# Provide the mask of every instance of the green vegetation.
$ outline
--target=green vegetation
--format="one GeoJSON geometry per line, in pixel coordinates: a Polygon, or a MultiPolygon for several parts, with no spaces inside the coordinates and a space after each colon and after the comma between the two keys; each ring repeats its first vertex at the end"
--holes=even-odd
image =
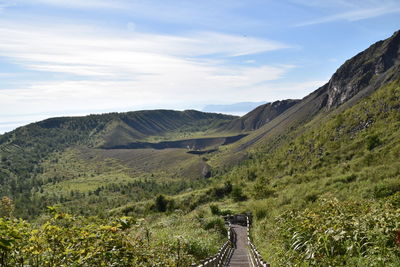
{"type": "Polygon", "coordinates": [[[255,220],[252,235],[255,243],[265,258],[275,266],[398,266],[400,259],[399,231],[400,227],[400,207],[398,203],[400,194],[400,166],[398,162],[400,154],[400,82],[396,81],[380,89],[354,106],[340,113],[329,115],[325,118],[317,118],[310,122],[264,146],[253,153],[252,159],[237,167],[224,177],[244,186],[243,191],[252,198],[246,202],[246,209],[252,211],[255,220]]]}
{"type": "MultiPolygon", "coordinates": [[[[339,201],[334,198],[322,199],[317,203],[304,210],[297,212],[287,212],[274,220],[278,228],[276,239],[280,241],[282,247],[286,248],[285,252],[280,251],[280,255],[274,256],[281,265],[288,265],[293,264],[300,265],[306,262],[310,265],[319,266],[367,266],[371,265],[380,266],[397,266],[400,261],[399,233],[400,223],[400,214],[398,208],[385,202],[368,200],[348,201],[339,201]]],[[[396,194],[398,199],[400,194],[396,194]]]]}
{"type": "Polygon", "coordinates": [[[202,155],[188,154],[186,149],[177,148],[159,149],[102,149],[101,147],[148,141],[186,138],[190,136],[218,136],[217,129],[233,118],[227,116],[190,111],[181,112],[161,111],[118,114],[94,115],[82,118],[56,118],[23,127],[0,137],[0,230],[0,265],[64,266],[68,265],[185,266],[215,253],[226,237],[226,230],[221,215],[251,211],[254,223],[251,232],[254,242],[263,255],[274,266],[398,266],[400,259],[400,147],[400,80],[382,87],[370,96],[328,112],[324,110],[302,123],[288,122],[278,130],[268,125],[243,140],[251,145],[242,150],[238,149],[241,143],[221,147],[220,151],[202,155]],[[232,166],[229,157],[238,151],[247,159],[232,166]],[[46,207],[55,205],[61,209],[51,208],[51,215],[45,214],[46,207]],[[270,130],[271,134],[265,138],[264,134],[270,130]]]}
{"type": "Polygon", "coordinates": [[[153,197],[156,193],[176,194],[188,188],[195,188],[199,186],[196,179],[202,178],[202,172],[206,164],[198,156],[188,154],[185,149],[155,150],[150,149],[118,151],[95,149],[103,145],[126,144],[130,142],[167,138],[180,138],[183,132],[188,135],[211,134],[220,124],[231,120],[236,117],[220,114],[206,113],[190,110],[181,112],[168,110],[154,110],[123,113],[115,113],[77,117],[54,118],[22,127],[0,136],[0,196],[10,196],[16,204],[16,216],[31,220],[41,214],[48,205],[62,204],[75,213],[84,214],[100,214],[102,210],[118,207],[130,202],[153,197]]]}
{"type": "MultiPolygon", "coordinates": [[[[224,241],[226,230],[221,215],[251,211],[253,215],[252,238],[264,257],[274,266],[398,266],[400,258],[400,166],[397,161],[400,156],[400,82],[397,81],[381,88],[369,97],[363,99],[350,108],[319,116],[304,124],[272,139],[250,152],[249,159],[225,172],[221,170],[208,179],[186,179],[178,170],[195,159],[205,162],[218,161],[219,153],[208,155],[205,159],[201,156],[181,154],[177,151],[164,151],[153,154],[146,150],[113,155],[113,151],[76,147],[52,153],[33,168],[35,176],[28,176],[38,184],[30,188],[29,197],[33,209],[28,211],[37,221],[28,222],[11,218],[13,203],[8,197],[2,200],[0,227],[1,234],[0,245],[2,265],[12,266],[19,262],[34,265],[57,265],[84,264],[143,266],[153,265],[170,266],[184,266],[213,254],[224,241]],[[48,204],[58,203],[67,213],[53,211],[50,217],[42,212],[48,204]],[[155,168],[143,166],[148,160],[155,168]],[[134,154],[134,163],[128,162],[134,154]]],[[[9,158],[3,159],[6,166],[13,166],[9,158]]],[[[3,175],[9,175],[8,169],[3,168],[3,175]]],[[[22,201],[16,198],[17,210],[22,201]]]]}
{"type": "Polygon", "coordinates": [[[39,226],[20,220],[9,218],[0,218],[0,266],[77,266],[184,266],[188,266],[192,263],[216,252],[226,236],[224,225],[220,218],[211,216],[201,211],[184,216],[184,213],[176,212],[170,216],[158,218],[151,216],[145,219],[135,219],[131,217],[115,217],[108,219],[101,219],[94,217],[73,216],[59,211],[52,207],[50,216],[43,218],[39,226]]]}

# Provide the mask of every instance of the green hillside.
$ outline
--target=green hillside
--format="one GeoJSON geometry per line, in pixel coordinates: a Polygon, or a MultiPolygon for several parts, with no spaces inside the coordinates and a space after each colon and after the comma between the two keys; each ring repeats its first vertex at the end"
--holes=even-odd
{"type": "Polygon", "coordinates": [[[396,81],[379,89],[376,93],[343,112],[336,112],[325,119],[316,119],[285,136],[255,151],[252,159],[225,176],[235,183],[243,185],[245,194],[251,199],[244,206],[252,210],[256,220],[253,235],[265,258],[270,260],[273,265],[282,266],[304,263],[319,266],[323,265],[344,266],[371,266],[375,261],[379,265],[396,266],[400,260],[399,248],[396,240],[400,221],[399,205],[400,193],[400,166],[398,161],[400,154],[400,82],[396,81]]]}
{"type": "Polygon", "coordinates": [[[241,118],[219,114],[188,111],[183,112],[163,110],[116,113],[73,118],[55,118],[21,127],[0,137],[0,196],[4,196],[0,203],[0,265],[13,266],[17,264],[39,266],[93,265],[118,266],[185,266],[215,253],[227,235],[222,215],[247,212],[252,213],[251,237],[263,256],[273,266],[400,266],[400,30],[391,37],[376,43],[347,61],[335,72],[329,82],[301,100],[285,100],[263,105],[241,118]]]}
{"type": "Polygon", "coordinates": [[[288,100],[276,101],[272,103],[263,104],[241,117],[228,122],[220,127],[219,131],[233,131],[237,132],[244,131],[252,131],[258,129],[280,115],[288,109],[299,102],[301,100],[292,100],[288,100]]]}
{"type": "Polygon", "coordinates": [[[95,212],[99,207],[115,207],[133,199],[141,199],[147,196],[153,196],[154,192],[175,193],[192,186],[193,179],[201,178],[209,172],[209,167],[199,156],[188,154],[187,149],[149,150],[101,150],[102,146],[124,145],[137,141],[175,140],[184,138],[212,135],[221,124],[231,120],[236,117],[221,114],[205,113],[192,110],[183,111],[161,110],[121,113],[114,113],[81,117],[69,117],[53,118],[25,126],[0,136],[0,195],[12,197],[17,205],[16,214],[28,219],[37,216],[46,206],[61,203],[77,208],[77,211],[95,212]],[[110,203],[106,203],[112,194],[114,200],[110,203]],[[76,205],[78,199],[82,199],[81,205],[76,205]],[[103,194],[110,195],[99,200],[103,194]],[[85,209],[85,205],[96,207],[85,209]],[[89,205],[88,202],[97,204],[89,205]]]}

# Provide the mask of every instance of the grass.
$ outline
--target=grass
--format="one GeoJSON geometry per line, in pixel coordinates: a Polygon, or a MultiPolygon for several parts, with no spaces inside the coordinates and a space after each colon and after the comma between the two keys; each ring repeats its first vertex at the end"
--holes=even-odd
{"type": "MultiPolygon", "coordinates": [[[[277,136],[250,154],[250,159],[235,167],[226,173],[211,179],[205,189],[192,190],[169,198],[174,204],[184,212],[205,210],[211,204],[218,208],[213,210],[228,211],[233,213],[252,212],[254,223],[251,233],[254,241],[264,258],[276,266],[301,266],[305,264],[309,266],[372,266],[375,261],[380,266],[396,266],[400,256],[396,240],[396,232],[400,227],[397,217],[399,207],[396,200],[400,190],[400,168],[398,161],[400,154],[400,119],[399,115],[400,91],[399,81],[379,89],[376,93],[344,111],[331,113],[327,117],[319,116],[303,126],[282,136],[277,136]],[[229,193],[220,197],[214,194],[223,186],[224,181],[230,181],[235,188],[240,187],[248,200],[241,201],[229,193]],[[353,221],[361,227],[354,227],[353,221]]],[[[150,200],[145,203],[138,203],[124,206],[133,213],[148,212],[153,202],[150,200]]],[[[208,163],[215,165],[221,161],[218,154],[207,155],[208,163]]],[[[234,144],[221,149],[225,154],[238,145],[234,144]]],[[[115,212],[124,212],[120,209],[115,212]]]]}
{"type": "MultiPolygon", "coordinates": [[[[364,99],[354,106],[339,114],[333,114],[325,119],[317,118],[278,141],[277,145],[272,142],[254,152],[253,159],[233,169],[225,178],[244,186],[244,192],[252,198],[245,204],[255,217],[255,226],[252,231],[255,243],[265,258],[276,266],[309,264],[317,266],[324,265],[345,266],[346,259],[356,266],[369,266],[375,261],[392,266],[399,256],[394,240],[395,235],[381,238],[388,238],[386,245],[381,245],[392,255],[382,262],[378,259],[383,252],[374,252],[373,247],[366,250],[365,258],[359,255],[339,252],[331,255],[326,252],[306,258],[301,258],[305,253],[288,246],[295,233],[291,232],[296,226],[301,233],[312,232],[312,226],[301,228],[294,216],[292,225],[282,225],[278,221],[282,214],[289,212],[306,217],[309,210],[315,210],[316,215],[328,219],[329,215],[323,213],[324,199],[337,199],[339,209],[344,209],[344,215],[348,212],[356,219],[364,213],[358,208],[364,205],[385,206],[389,198],[400,192],[400,167],[398,163],[400,152],[400,114],[399,110],[400,96],[400,82],[395,82],[380,89],[368,98],[364,99]],[[346,211],[346,205],[350,205],[355,211],[346,211]]],[[[386,216],[384,212],[395,213],[396,207],[377,208],[377,214],[367,218],[371,224],[378,227],[379,223],[373,216],[386,216]]],[[[310,239],[309,246],[319,247],[318,240],[310,239]]],[[[400,225],[389,225],[388,231],[394,232],[400,225]]],[[[333,241],[326,246],[333,248],[339,244],[333,241]]],[[[357,233],[354,228],[349,233],[352,239],[357,233]]],[[[375,244],[378,240],[371,237],[370,242],[375,244]]],[[[374,230],[370,229],[364,235],[369,235],[374,230]]],[[[343,220],[333,216],[332,219],[343,220]]],[[[317,225],[323,224],[315,221],[317,225]]]]}
{"type": "Polygon", "coordinates": [[[117,151],[81,148],[77,147],[63,152],[55,153],[41,164],[41,173],[38,177],[42,187],[33,192],[34,198],[41,202],[38,206],[45,209],[46,205],[58,203],[65,207],[68,211],[79,214],[86,215],[101,213],[105,215],[108,210],[134,202],[152,199],[158,193],[171,194],[176,194],[190,188],[197,188],[203,184],[202,171],[203,159],[196,155],[187,154],[185,150],[179,149],[154,150],[150,149],[132,150],[121,150],[117,151]]]}

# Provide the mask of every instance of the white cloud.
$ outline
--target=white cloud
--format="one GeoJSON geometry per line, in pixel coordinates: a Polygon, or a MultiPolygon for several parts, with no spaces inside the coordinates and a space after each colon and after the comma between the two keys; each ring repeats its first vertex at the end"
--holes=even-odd
{"type": "Polygon", "coordinates": [[[135,74],[158,74],[179,69],[198,71],[209,70],[217,64],[213,62],[197,58],[211,55],[228,56],[232,57],[258,53],[280,49],[287,48],[285,44],[253,38],[206,32],[194,34],[187,36],[173,36],[137,33],[125,34],[117,36],[108,35],[104,32],[100,33],[93,29],[78,32],[75,27],[64,31],[57,29],[6,27],[0,29],[0,52],[2,56],[8,57],[32,70],[60,72],[88,76],[110,76],[118,77],[135,74]]]}
{"type": "MultiPolygon", "coordinates": [[[[312,20],[296,24],[297,27],[306,26],[343,20],[351,22],[356,21],[377,17],[388,14],[400,13],[400,7],[398,2],[389,0],[390,1],[379,1],[371,0],[369,1],[352,1],[346,2],[340,1],[335,4],[338,6],[345,7],[344,11],[331,15],[329,15],[312,20]]],[[[330,3],[329,0],[326,4],[330,3]]]]}
{"type": "MultiPolygon", "coordinates": [[[[200,32],[176,36],[125,31],[118,32],[78,25],[62,25],[30,26],[0,21],[2,25],[0,29],[0,56],[28,71],[35,71],[36,75],[35,81],[25,80],[13,88],[0,90],[0,114],[4,115],[17,114],[60,112],[67,114],[81,110],[118,110],[121,106],[132,109],[165,107],[176,108],[186,108],[200,106],[212,100],[221,99],[233,101],[240,101],[247,97],[247,92],[263,83],[279,79],[295,66],[243,65],[234,58],[244,55],[250,55],[290,47],[282,43],[255,38],[212,32],[200,32]]],[[[269,91],[264,91],[256,100],[267,98],[269,91]]],[[[252,97],[258,94],[253,90],[252,97]]]]}

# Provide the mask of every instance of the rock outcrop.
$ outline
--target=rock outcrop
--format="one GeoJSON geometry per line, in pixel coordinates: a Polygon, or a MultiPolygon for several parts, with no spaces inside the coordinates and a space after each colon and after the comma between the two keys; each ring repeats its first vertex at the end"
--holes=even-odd
{"type": "Polygon", "coordinates": [[[383,41],[380,41],[374,44],[367,49],[348,60],[336,71],[328,83],[323,87],[326,87],[327,95],[326,107],[328,110],[336,107],[342,104],[354,96],[362,90],[370,86],[373,91],[383,84],[398,78],[400,71],[400,31],[396,31],[393,36],[383,41]]]}

